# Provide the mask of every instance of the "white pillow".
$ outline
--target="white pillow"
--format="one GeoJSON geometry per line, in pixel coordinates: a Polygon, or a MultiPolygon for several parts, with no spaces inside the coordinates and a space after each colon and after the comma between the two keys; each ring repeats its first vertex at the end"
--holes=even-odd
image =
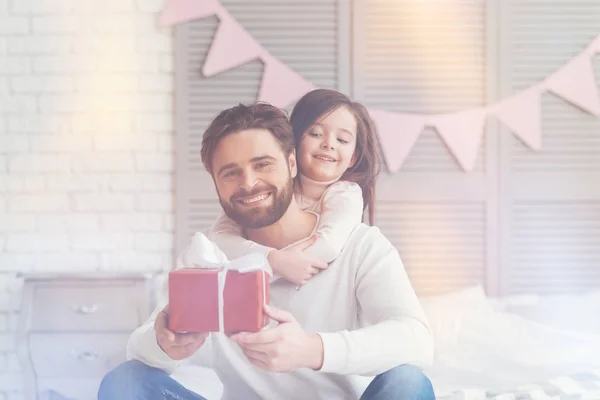
{"type": "Polygon", "coordinates": [[[484,289],[482,285],[477,285],[468,288],[442,295],[420,297],[420,301],[428,319],[433,332],[435,349],[436,354],[456,348],[463,321],[468,316],[481,315],[482,317],[490,314],[494,312],[487,300],[484,289]]]}
{"type": "Polygon", "coordinates": [[[504,311],[522,316],[527,319],[542,323],[553,327],[589,333],[600,333],[600,288],[586,293],[558,295],[547,295],[529,296],[525,302],[522,298],[508,298],[504,300],[505,305],[504,311]]]}

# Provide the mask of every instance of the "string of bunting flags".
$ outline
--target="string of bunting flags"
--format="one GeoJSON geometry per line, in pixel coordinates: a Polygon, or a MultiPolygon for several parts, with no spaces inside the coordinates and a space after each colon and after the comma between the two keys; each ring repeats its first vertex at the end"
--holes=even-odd
{"type": "MultiPolygon", "coordinates": [[[[446,114],[413,114],[370,109],[369,113],[376,124],[384,158],[389,171],[393,173],[399,171],[425,127],[433,126],[464,171],[471,171],[475,166],[487,118],[495,117],[526,145],[536,151],[541,149],[541,94],[549,92],[595,116],[600,116],[600,98],[591,60],[600,50],[600,34],[594,40],[577,55],[545,79],[515,94],[488,105],[446,114]]],[[[158,22],[164,27],[216,15],[220,21],[202,69],[202,74],[208,78],[254,60],[259,60],[265,64],[256,101],[265,101],[282,108],[293,103],[306,93],[317,88],[312,83],[268,52],[225,8],[218,0],[168,0],[158,22]]]]}

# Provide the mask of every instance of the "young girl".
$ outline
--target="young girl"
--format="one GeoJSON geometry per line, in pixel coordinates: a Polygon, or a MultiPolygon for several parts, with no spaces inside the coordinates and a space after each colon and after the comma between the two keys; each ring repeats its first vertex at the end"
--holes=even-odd
{"type": "Polygon", "coordinates": [[[321,269],[327,268],[328,264],[337,258],[354,228],[362,221],[364,211],[368,208],[369,223],[373,224],[374,213],[375,181],[378,173],[377,142],[375,127],[366,109],[362,104],[351,101],[348,97],[336,91],[324,89],[318,89],[308,93],[300,99],[294,108],[290,119],[294,134],[298,172],[295,183],[295,196],[301,208],[320,214],[315,235],[309,239],[280,250],[270,248],[245,239],[241,228],[223,213],[212,226],[209,236],[231,259],[252,252],[260,252],[266,255],[275,274],[275,279],[281,277],[298,285],[304,285],[321,269]]]}

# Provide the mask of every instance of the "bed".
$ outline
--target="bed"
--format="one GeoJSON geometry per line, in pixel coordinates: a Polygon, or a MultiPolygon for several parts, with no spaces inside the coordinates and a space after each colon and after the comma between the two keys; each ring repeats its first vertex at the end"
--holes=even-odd
{"type": "MultiPolygon", "coordinates": [[[[506,400],[545,399],[571,399],[600,400],[600,289],[577,295],[542,296],[524,295],[501,298],[487,298],[482,287],[476,286],[441,296],[420,298],[434,331],[436,354],[434,365],[425,371],[432,381],[438,400],[470,400],[487,399],[506,400]]],[[[205,367],[193,366],[187,363],[175,373],[174,377],[185,386],[211,400],[220,398],[222,387],[214,371],[210,367],[208,346],[193,357],[205,367]]]]}

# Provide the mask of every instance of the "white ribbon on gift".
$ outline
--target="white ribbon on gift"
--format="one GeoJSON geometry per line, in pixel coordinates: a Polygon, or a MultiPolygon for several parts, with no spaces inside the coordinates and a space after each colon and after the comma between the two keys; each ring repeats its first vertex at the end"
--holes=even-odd
{"type": "Polygon", "coordinates": [[[185,267],[192,267],[204,269],[218,269],[217,277],[218,281],[218,301],[219,323],[219,332],[224,333],[224,292],[227,274],[228,271],[237,271],[241,273],[245,273],[253,271],[262,271],[263,275],[263,305],[266,305],[266,280],[264,274],[273,275],[272,270],[265,255],[258,253],[252,253],[229,261],[226,256],[218,246],[207,238],[204,234],[198,232],[194,236],[190,244],[184,251],[178,262],[178,268],[185,267]]]}

